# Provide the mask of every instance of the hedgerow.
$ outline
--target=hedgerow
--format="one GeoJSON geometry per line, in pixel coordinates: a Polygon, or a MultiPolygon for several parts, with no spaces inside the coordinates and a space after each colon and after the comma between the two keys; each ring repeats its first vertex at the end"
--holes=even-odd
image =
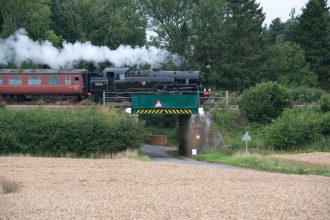
{"type": "Polygon", "coordinates": [[[126,116],[117,113],[103,112],[94,109],[92,110],[80,110],[76,111],[62,110],[0,110],[0,153],[4,154],[13,153],[20,153],[36,155],[44,155],[63,156],[67,154],[81,156],[109,154],[128,149],[134,149],[139,147],[144,137],[144,131],[139,124],[136,124],[126,116]]]}
{"type": "Polygon", "coordinates": [[[322,114],[318,111],[314,109],[305,109],[301,110],[286,110],[279,119],[274,120],[272,124],[264,127],[263,132],[263,138],[266,145],[276,150],[291,150],[301,148],[305,146],[326,138],[329,134],[329,119],[330,113],[322,114]]]}

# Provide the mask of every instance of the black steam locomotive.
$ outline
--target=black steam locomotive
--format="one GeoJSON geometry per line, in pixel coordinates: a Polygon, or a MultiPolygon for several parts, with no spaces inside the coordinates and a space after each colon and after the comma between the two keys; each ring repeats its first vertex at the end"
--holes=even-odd
{"type": "MultiPolygon", "coordinates": [[[[162,71],[157,69],[149,70],[139,70],[131,68],[105,68],[101,73],[93,74],[84,69],[67,70],[45,69],[0,69],[0,99],[14,97],[31,98],[39,96],[58,100],[64,98],[70,98],[74,100],[80,100],[90,96],[96,101],[100,100],[105,92],[111,94],[113,98],[122,97],[128,97],[132,94],[139,92],[198,92],[204,90],[201,82],[202,76],[199,71],[162,71]]],[[[207,93],[200,92],[200,96],[206,96],[207,93]]]]}
{"type": "Polygon", "coordinates": [[[90,90],[93,97],[97,100],[103,95],[103,91],[109,92],[115,96],[119,94],[124,95],[128,95],[137,92],[154,92],[152,91],[165,92],[171,91],[176,92],[192,92],[203,91],[204,88],[201,82],[202,76],[199,71],[163,71],[158,69],[146,70],[141,70],[130,68],[105,68],[101,73],[96,76],[90,78],[90,90]]]}

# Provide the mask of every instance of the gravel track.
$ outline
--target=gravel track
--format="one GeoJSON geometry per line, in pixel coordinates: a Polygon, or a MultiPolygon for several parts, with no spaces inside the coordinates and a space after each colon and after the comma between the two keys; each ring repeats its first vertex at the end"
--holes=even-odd
{"type": "Polygon", "coordinates": [[[19,157],[0,157],[0,178],[15,181],[21,185],[21,189],[15,193],[5,194],[0,192],[0,219],[166,219],[329,219],[330,213],[330,178],[318,176],[306,176],[279,174],[246,170],[233,170],[194,166],[169,162],[145,162],[132,159],[77,159],[55,158],[19,157]]]}

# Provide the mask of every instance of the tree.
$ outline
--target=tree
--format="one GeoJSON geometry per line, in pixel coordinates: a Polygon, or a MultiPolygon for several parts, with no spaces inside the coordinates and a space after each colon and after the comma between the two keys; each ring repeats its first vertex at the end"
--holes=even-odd
{"type": "Polygon", "coordinates": [[[317,86],[317,76],[312,72],[308,63],[306,62],[303,49],[298,45],[292,42],[285,42],[283,43],[278,43],[270,47],[268,55],[269,57],[265,63],[264,68],[265,73],[265,78],[269,80],[276,81],[283,85],[296,87],[301,86],[317,86]]]}
{"type": "Polygon", "coordinates": [[[71,0],[65,1],[67,0],[51,0],[49,4],[52,12],[51,14],[52,24],[52,28],[56,34],[62,36],[66,41],[70,42],[74,42],[78,40],[82,40],[81,35],[86,35],[88,26],[90,22],[90,16],[80,14],[84,9],[88,8],[88,1],[82,0],[84,1],[71,0]],[[84,26],[83,21],[87,22],[84,26]]]}
{"type": "Polygon", "coordinates": [[[182,56],[187,61],[191,55],[192,51],[191,42],[192,25],[191,20],[192,11],[194,4],[195,0],[140,0],[141,6],[143,11],[146,18],[150,19],[149,29],[157,33],[157,40],[165,47],[170,51],[178,54],[182,56]]]}
{"type": "MultiPolygon", "coordinates": [[[[222,0],[215,1],[213,0],[206,0],[202,1],[199,1],[194,5],[192,13],[192,33],[191,31],[192,39],[192,46],[193,48],[191,61],[194,66],[206,73],[206,78],[208,79],[209,75],[213,71],[216,64],[221,62],[223,51],[223,43],[222,43],[225,30],[224,20],[225,8],[226,3],[222,0]]],[[[209,84],[213,84],[210,81],[209,84]]]]}
{"type": "Polygon", "coordinates": [[[284,29],[283,33],[284,37],[283,41],[295,41],[296,37],[298,33],[297,32],[299,24],[299,20],[298,22],[299,17],[296,16],[296,13],[295,8],[292,8],[290,13],[290,17],[284,24],[285,29],[284,29]]]}
{"type": "Polygon", "coordinates": [[[281,19],[279,18],[275,18],[270,25],[268,29],[265,34],[265,40],[267,44],[273,45],[277,42],[283,42],[285,35],[284,37],[285,24],[281,22],[281,19]]]}
{"type": "Polygon", "coordinates": [[[216,74],[213,75],[213,80],[216,84],[217,87],[219,87],[231,90],[241,90],[257,83],[260,79],[260,65],[263,61],[263,56],[264,46],[261,35],[262,29],[262,24],[265,18],[265,15],[260,7],[260,4],[256,3],[255,0],[238,0],[236,1],[228,1],[228,6],[226,10],[225,23],[225,33],[223,39],[223,59],[219,60],[216,66],[216,74]]]}
{"type": "MultiPolygon", "coordinates": [[[[7,37],[13,33],[20,28],[25,28],[30,36],[35,40],[43,40],[48,39],[49,35],[52,34],[50,28],[51,19],[50,18],[51,12],[48,6],[44,0],[28,0],[30,1],[22,0],[0,0],[0,11],[1,37],[7,37]]],[[[52,35],[52,39],[55,40],[56,36],[52,35]]]]}
{"type": "Polygon", "coordinates": [[[330,89],[330,36],[329,8],[327,8],[327,0],[309,0],[302,12],[302,14],[299,19],[299,25],[298,32],[296,36],[296,42],[300,44],[305,51],[306,59],[311,65],[313,71],[318,75],[319,81],[322,87],[328,90],[330,89]]]}
{"type": "Polygon", "coordinates": [[[119,1],[113,0],[52,0],[50,4],[52,11],[53,28],[57,34],[63,36],[63,38],[70,42],[74,42],[78,40],[83,42],[90,41],[96,45],[105,45],[115,49],[121,44],[137,45],[141,46],[145,44],[145,38],[146,20],[139,14],[137,6],[134,1],[126,0],[119,1]]]}
{"type": "Polygon", "coordinates": [[[147,22],[139,11],[138,6],[135,1],[127,0],[123,0],[119,1],[115,0],[110,1],[108,0],[99,0],[95,2],[95,6],[97,10],[95,17],[95,27],[90,31],[90,35],[93,42],[98,45],[107,45],[113,48],[117,48],[121,44],[125,44],[135,46],[141,46],[146,44],[146,30],[147,22]]]}

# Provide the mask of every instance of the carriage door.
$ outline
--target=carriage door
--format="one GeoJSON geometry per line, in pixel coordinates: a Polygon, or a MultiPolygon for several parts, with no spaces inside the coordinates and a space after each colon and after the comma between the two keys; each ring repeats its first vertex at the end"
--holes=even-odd
{"type": "Polygon", "coordinates": [[[108,84],[108,89],[109,91],[113,91],[115,90],[114,85],[114,72],[107,72],[108,84]]]}

